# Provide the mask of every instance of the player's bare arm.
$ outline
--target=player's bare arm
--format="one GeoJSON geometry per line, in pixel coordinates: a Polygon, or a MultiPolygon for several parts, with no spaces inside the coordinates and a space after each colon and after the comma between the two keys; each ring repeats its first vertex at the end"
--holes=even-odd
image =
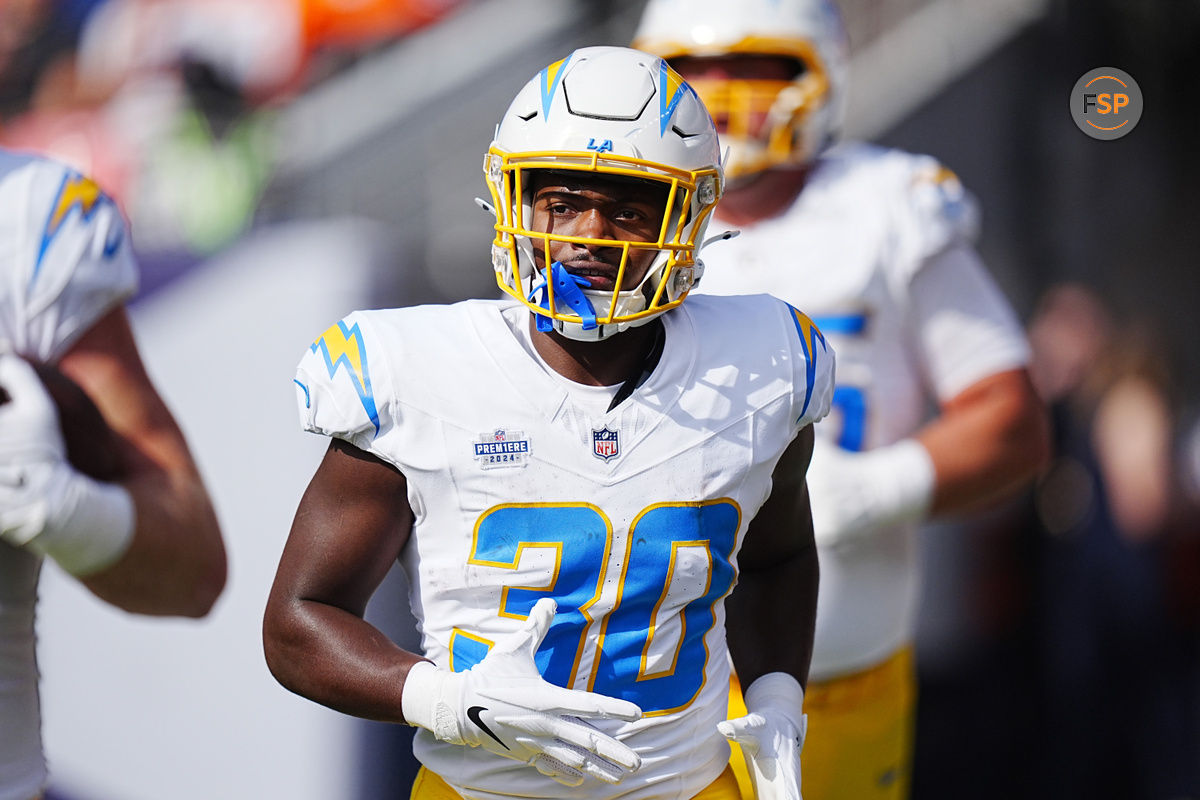
{"type": "Polygon", "coordinates": [[[818,564],[805,477],[815,440],[811,423],[799,432],[773,470],[771,494],[750,524],[741,553],[739,583],[727,604],[727,633],[733,663],[744,688],[747,714],[719,723],[718,730],[744,752],[754,795],[762,800],[801,800],[801,754],[808,722],[802,707],[812,653],[817,604],[818,564]]]}
{"type": "Polygon", "coordinates": [[[974,383],[942,405],[940,416],[924,428],[916,437],[928,451],[934,467],[936,482],[931,509],[932,513],[951,513],[977,509],[1015,490],[1037,474],[1047,461],[1049,454],[1049,429],[1043,405],[1036,395],[1026,369],[1014,369],[993,374],[974,383]]]}
{"type": "Polygon", "coordinates": [[[742,686],[747,686],[767,672],[786,671],[803,686],[807,685],[809,663],[811,659],[819,573],[805,475],[812,452],[814,435],[810,424],[799,432],[774,469],[772,493],[750,524],[739,557],[738,584],[726,602],[729,649],[742,686]]]}
{"type": "Polygon", "coordinates": [[[182,432],[146,374],[123,307],[108,312],[78,340],[58,364],[61,371],[85,390],[115,433],[123,469],[120,481],[133,498],[136,522],[132,542],[121,558],[109,567],[82,578],[83,583],[100,598],[127,611],[156,615],[205,616],[211,609],[226,582],[226,558],[216,515],[182,432]]]}
{"type": "Polygon", "coordinates": [[[587,775],[614,784],[641,762],[635,752],[591,727],[570,720],[580,717],[635,719],[641,714],[634,704],[550,685],[538,674],[532,658],[552,622],[556,604],[548,598],[536,605],[519,633],[497,644],[472,670],[453,674],[398,646],[363,619],[368,602],[407,542],[413,521],[405,479],[395,467],[343,441],[334,439],[301,501],[268,602],[264,620],[264,645],[267,663],[274,676],[289,690],[341,712],[373,720],[420,725],[444,741],[486,749],[527,763],[565,785],[579,785],[587,775]]]}
{"type": "Polygon", "coordinates": [[[343,713],[382,721],[403,722],[401,695],[408,669],[422,657],[399,648],[363,618],[368,601],[398,557],[411,529],[413,515],[407,499],[405,477],[394,467],[340,439],[333,439],[297,510],[268,601],[264,621],[264,647],[268,667],[279,682],[292,691],[343,713]]]}

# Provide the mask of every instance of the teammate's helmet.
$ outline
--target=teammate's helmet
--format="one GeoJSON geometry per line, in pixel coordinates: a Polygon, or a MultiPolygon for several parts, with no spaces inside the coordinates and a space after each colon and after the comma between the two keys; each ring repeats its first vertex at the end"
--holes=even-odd
{"type": "Polygon", "coordinates": [[[721,141],[731,149],[725,168],[729,180],[782,165],[800,165],[810,160],[836,138],[844,112],[848,45],[839,13],[829,0],[648,0],[632,45],[670,60],[678,58],[749,55],[779,56],[796,60],[799,73],[791,80],[695,80],[691,81],[714,117],[727,121],[721,141]],[[755,136],[753,120],[766,115],[766,124],[755,136]]]}
{"type": "Polygon", "coordinates": [[[579,49],[542,70],[524,86],[505,114],[483,164],[496,215],[492,259],[499,287],[537,312],[541,330],[553,327],[572,339],[595,340],[646,322],[682,302],[704,269],[696,256],[714,206],[724,189],[717,134],[709,114],[691,87],[660,58],[627,48],[593,47],[579,49]],[[595,239],[532,231],[531,172],[537,170],[573,171],[656,182],[666,186],[666,208],[657,240],[648,242],[595,239]],[[613,291],[579,290],[572,281],[552,267],[549,249],[553,241],[622,249],[620,271],[613,291]],[[635,289],[621,291],[621,281],[633,249],[658,250],[643,280],[635,289]],[[533,248],[545,249],[545,270],[537,269],[533,248]]]}

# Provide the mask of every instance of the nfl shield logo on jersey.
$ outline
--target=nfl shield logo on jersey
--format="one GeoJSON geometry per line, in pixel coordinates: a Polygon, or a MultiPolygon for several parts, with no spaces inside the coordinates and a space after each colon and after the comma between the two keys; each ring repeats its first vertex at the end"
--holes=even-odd
{"type": "Polygon", "coordinates": [[[619,435],[618,431],[611,430],[606,427],[602,429],[593,431],[593,454],[607,462],[619,454],[619,435]]]}

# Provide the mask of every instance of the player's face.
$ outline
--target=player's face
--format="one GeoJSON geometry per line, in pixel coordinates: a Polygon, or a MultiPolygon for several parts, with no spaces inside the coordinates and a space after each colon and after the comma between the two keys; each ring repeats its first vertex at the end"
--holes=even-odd
{"type": "MultiPolygon", "coordinates": [[[[633,179],[609,178],[588,173],[538,171],[533,177],[533,230],[542,233],[597,239],[650,242],[658,240],[669,190],[666,185],[633,179]]],[[[588,245],[552,240],[549,245],[550,260],[561,262],[568,272],[587,279],[592,289],[613,291],[624,251],[621,247],[588,245]]],[[[622,281],[621,290],[633,289],[639,284],[657,254],[657,250],[631,248],[622,281]]],[[[535,243],[534,251],[538,269],[545,269],[545,251],[540,243],[535,243]]]]}
{"type": "MultiPolygon", "coordinates": [[[[789,82],[799,77],[805,69],[804,63],[798,60],[779,56],[740,54],[731,56],[683,57],[670,60],[671,65],[697,92],[710,107],[718,133],[727,133],[729,129],[729,106],[741,104],[733,98],[718,100],[716,96],[725,97],[725,91],[717,87],[726,87],[732,82],[756,82],[760,81],[789,82]]],[[[744,133],[759,137],[765,124],[770,101],[774,99],[775,88],[768,93],[763,102],[753,102],[753,108],[749,109],[749,130],[744,133]]]]}

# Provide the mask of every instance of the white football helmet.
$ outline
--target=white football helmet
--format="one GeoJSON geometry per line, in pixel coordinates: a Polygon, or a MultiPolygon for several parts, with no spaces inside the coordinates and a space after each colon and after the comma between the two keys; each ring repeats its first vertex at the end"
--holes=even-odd
{"type": "Polygon", "coordinates": [[[691,87],[660,58],[624,47],[590,47],[577,50],[539,72],[519,93],[503,117],[483,164],[496,218],[492,255],[498,286],[537,313],[540,330],[554,329],[574,340],[597,340],[645,322],[680,304],[698,280],[703,268],[696,256],[713,209],[724,188],[717,134],[708,112],[691,87]],[[667,188],[665,212],[657,240],[646,242],[584,238],[533,231],[532,170],[573,171],[662,183],[667,188]],[[614,290],[579,290],[562,267],[550,262],[551,241],[619,248],[623,253],[614,290]],[[635,249],[658,250],[642,282],[634,289],[621,291],[621,279],[635,249]],[[544,248],[546,269],[537,269],[533,248],[544,248]]]}
{"type": "Polygon", "coordinates": [[[775,167],[807,163],[835,139],[843,122],[849,47],[840,15],[830,0],[648,0],[632,45],[665,58],[753,55],[780,56],[796,60],[802,68],[793,80],[695,80],[691,81],[714,117],[725,122],[722,141],[731,150],[724,169],[729,180],[775,167]],[[753,119],[766,115],[766,123],[755,136],[753,119]]]}

